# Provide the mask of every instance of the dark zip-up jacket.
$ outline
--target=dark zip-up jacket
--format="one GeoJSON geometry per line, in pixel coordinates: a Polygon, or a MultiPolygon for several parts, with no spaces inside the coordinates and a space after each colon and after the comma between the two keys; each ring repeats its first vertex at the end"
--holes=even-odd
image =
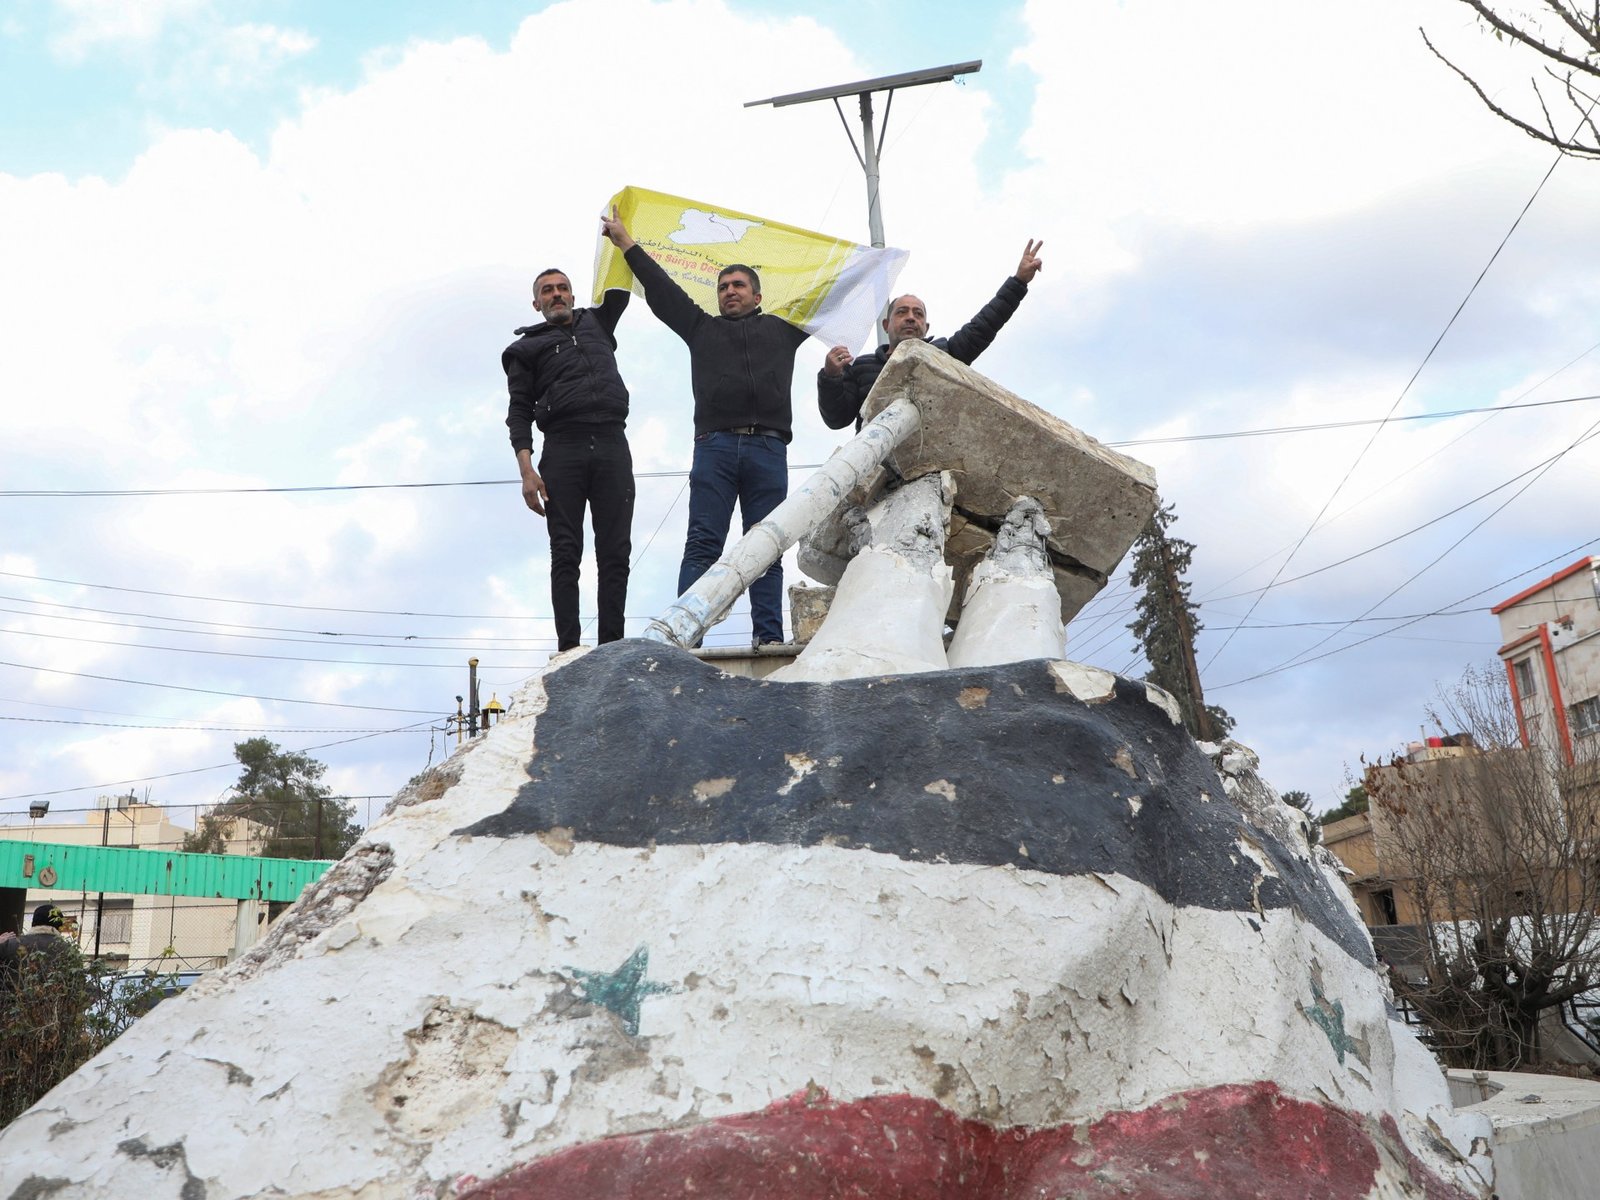
{"type": "Polygon", "coordinates": [[[521,336],[501,354],[510,398],[506,421],[513,450],[532,449],[531,429],[535,423],[545,435],[597,426],[623,427],[628,411],[629,394],[616,364],[614,330],[631,296],[624,290],[606,291],[600,307],[575,309],[571,323],[560,325],[547,322],[515,330],[521,336]]]}
{"type": "Polygon", "coordinates": [[[654,314],[687,344],[690,354],[695,433],[699,434],[748,426],[759,426],[777,431],[786,443],[792,439],[792,384],[795,352],[809,333],[759,308],[737,319],[711,314],[700,308],[642,247],[635,245],[625,253],[626,261],[643,287],[646,301],[654,314]]]}
{"type": "MultiPolygon", "coordinates": [[[[823,419],[828,428],[841,429],[854,421],[859,428],[862,404],[888,361],[893,347],[884,343],[873,353],[857,357],[839,377],[829,377],[824,370],[818,372],[818,406],[823,419]]],[[[1004,281],[994,297],[966,324],[949,337],[922,339],[969,366],[992,342],[1027,293],[1027,286],[1013,275],[1004,281]]]]}

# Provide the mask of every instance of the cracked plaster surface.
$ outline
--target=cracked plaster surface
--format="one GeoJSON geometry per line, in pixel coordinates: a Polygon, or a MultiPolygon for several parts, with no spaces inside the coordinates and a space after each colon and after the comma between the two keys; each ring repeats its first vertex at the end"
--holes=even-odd
{"type": "MultiPolygon", "coordinates": [[[[560,837],[466,838],[451,832],[500,808],[526,776],[542,695],[523,695],[513,717],[447,764],[448,787],[418,783],[263,952],[169,1001],[2,1134],[0,1166],[0,1196],[140,1197],[219,1200],[263,1194],[360,1199],[445,1195],[452,1182],[595,1138],[744,1112],[811,1086],[842,1098],[898,1091],[934,1097],[961,1114],[997,1123],[1044,1125],[1142,1107],[1178,1090],[1251,1078],[1374,1116],[1400,1112],[1400,1130],[1423,1152],[1440,1137],[1467,1163],[1477,1126],[1455,1113],[1410,1034],[1391,1025],[1379,980],[1291,910],[1256,914],[1174,907],[1136,881],[1114,875],[1048,876],[1010,867],[940,866],[855,850],[757,845],[610,847],[560,837]],[[642,999],[636,1035],[613,1012],[585,1000],[576,971],[611,971],[647,941],[657,992],[642,999]],[[1361,1074],[1342,1067],[1324,1029],[1304,1017],[1310,960],[1320,963],[1320,990],[1369,1057],[1361,1074]],[[107,1156],[102,1147],[133,1141],[147,1153],[107,1156]],[[192,1105],[157,1103],[179,1093],[192,1105]]],[[[1249,761],[1236,749],[1224,777],[1248,786],[1249,761]]],[[[1065,677],[1093,692],[1095,676],[1066,670],[1065,677]]]]}

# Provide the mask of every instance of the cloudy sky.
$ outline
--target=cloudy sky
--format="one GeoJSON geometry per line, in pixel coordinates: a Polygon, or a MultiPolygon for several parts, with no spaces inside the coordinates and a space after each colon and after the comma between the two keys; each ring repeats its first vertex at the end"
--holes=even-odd
{"type": "MultiPolygon", "coordinates": [[[[1333,8],[1257,0],[1047,0],[989,5],[719,0],[322,4],[306,0],[12,0],[0,18],[0,822],[43,794],[66,820],[115,791],[178,807],[217,800],[236,776],[231,745],[256,734],[319,757],[362,817],[445,750],[441,724],[477,655],[487,695],[509,696],[551,650],[545,529],[520,503],[498,352],[530,314],[531,274],[554,262],[588,288],[601,203],[629,183],[867,241],[863,180],[838,118],[826,105],[744,109],[754,98],[976,58],[981,74],[896,96],[884,145],[883,211],[889,241],[912,254],[902,282],[927,300],[935,332],[950,332],[994,293],[1030,236],[1044,238],[1045,272],[979,367],[1012,390],[1153,465],[1190,541],[1207,698],[1228,708],[1273,783],[1333,806],[1368,759],[1416,738],[1435,687],[1492,658],[1501,638],[1488,606],[1595,549],[1600,375],[1600,164],[1564,160],[1493,118],[1423,47],[1420,25],[1510,102],[1524,95],[1529,67],[1474,27],[1458,0],[1349,0],[1333,8]]],[[[671,601],[684,530],[691,405],[683,347],[638,303],[619,329],[639,487],[630,629],[671,601]]],[[[1072,657],[1128,674],[1143,670],[1125,629],[1133,597],[1117,579],[1068,631],[1072,657]]],[[[816,417],[810,382],[823,348],[808,343],[798,365],[792,465],[819,463],[838,440],[816,417]]],[[[744,605],[712,643],[749,637],[744,605]]]]}

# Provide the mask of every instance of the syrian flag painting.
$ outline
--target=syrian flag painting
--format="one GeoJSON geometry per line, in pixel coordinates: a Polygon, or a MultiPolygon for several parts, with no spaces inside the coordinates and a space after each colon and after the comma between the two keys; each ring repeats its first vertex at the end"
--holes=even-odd
{"type": "Polygon", "coordinates": [[[628,640],[560,657],[516,699],[503,723],[406,787],[360,843],[248,954],[157,1009],[0,1135],[0,1197],[568,1200],[650,1198],[948,1200],[1488,1198],[1488,1121],[1452,1109],[1442,1072],[1395,1015],[1366,934],[1325,856],[1232,744],[1211,756],[1174,721],[1170,700],[1139,682],[1048,659],[886,678],[772,684],[723,674],[679,649],[628,640]]]}

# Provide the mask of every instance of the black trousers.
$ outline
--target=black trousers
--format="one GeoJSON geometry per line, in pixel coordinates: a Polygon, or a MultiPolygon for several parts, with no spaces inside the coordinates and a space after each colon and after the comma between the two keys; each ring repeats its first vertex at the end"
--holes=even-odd
{"type": "Polygon", "coordinates": [[[623,638],[635,490],[631,454],[622,429],[601,428],[588,431],[558,431],[547,434],[538,467],[549,497],[546,508],[551,564],[551,597],[559,650],[566,650],[579,645],[581,625],[579,617],[579,570],[584,548],[583,516],[586,504],[591,512],[598,576],[598,642],[605,643],[623,638]]]}

